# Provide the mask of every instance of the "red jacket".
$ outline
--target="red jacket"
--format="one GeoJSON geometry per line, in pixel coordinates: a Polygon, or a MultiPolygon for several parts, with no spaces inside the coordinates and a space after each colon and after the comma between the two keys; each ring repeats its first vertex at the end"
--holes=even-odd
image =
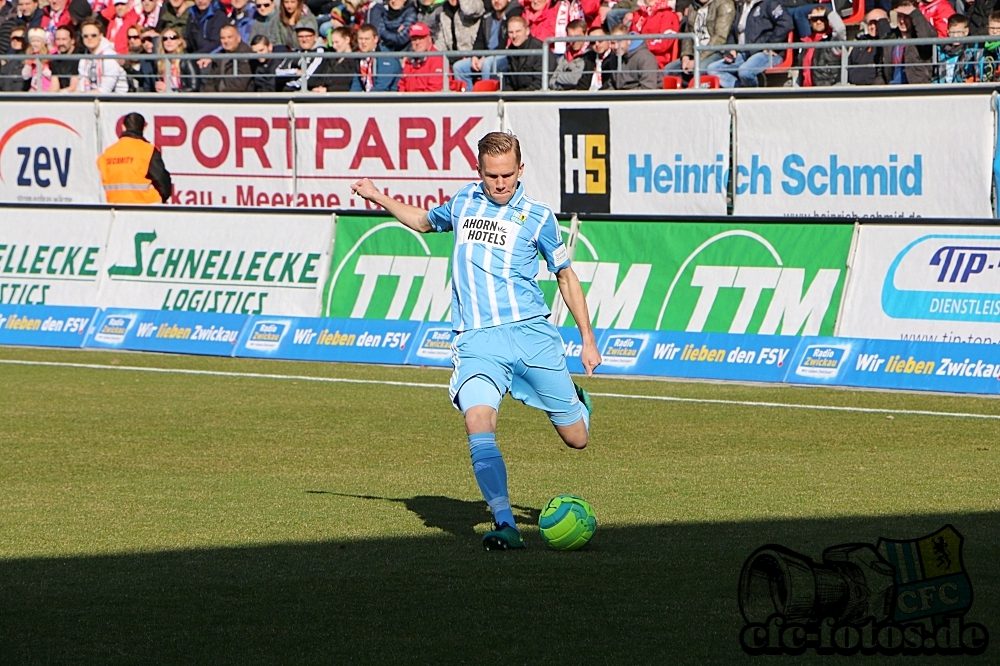
{"type": "Polygon", "coordinates": [[[117,18],[114,5],[110,5],[100,14],[109,21],[106,34],[107,39],[114,44],[116,53],[121,54],[127,54],[129,51],[129,47],[127,35],[129,27],[138,23],[140,18],[138,14],[133,8],[120,20],[117,18]]]}
{"type": "MultiPolygon", "coordinates": [[[[404,60],[401,78],[398,87],[399,92],[439,92],[443,90],[443,79],[442,75],[444,66],[442,56],[428,56],[426,57],[409,57],[404,60]]],[[[434,52],[437,50],[432,46],[429,52],[434,52]]]]}
{"type": "MultiPolygon", "coordinates": [[[[678,14],[670,8],[669,0],[658,0],[649,6],[640,8],[634,12],[633,23],[633,31],[639,34],[655,34],[676,33],[680,30],[678,14]]],[[[660,68],[677,58],[679,45],[676,39],[659,39],[657,40],[649,40],[647,44],[649,51],[655,55],[660,68]]]]}
{"type": "Polygon", "coordinates": [[[927,20],[935,29],[939,37],[948,37],[948,19],[956,13],[949,0],[932,0],[929,2],[919,4],[920,11],[927,20]]]}
{"type": "MultiPolygon", "coordinates": [[[[533,11],[529,1],[525,3],[522,10],[522,17],[527,22],[531,36],[541,41],[554,36],[565,37],[568,23],[585,17],[583,8],[579,0],[551,0],[540,11],[533,11]]],[[[563,54],[566,48],[566,42],[556,42],[552,49],[554,53],[563,54]]]]}

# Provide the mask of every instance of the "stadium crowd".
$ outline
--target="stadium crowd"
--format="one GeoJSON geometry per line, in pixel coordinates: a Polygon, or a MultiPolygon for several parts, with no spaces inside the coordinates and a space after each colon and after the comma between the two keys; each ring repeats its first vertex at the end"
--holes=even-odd
{"type": "MultiPolygon", "coordinates": [[[[695,64],[693,39],[645,39],[640,36],[688,32],[703,46],[858,40],[849,55],[849,83],[857,85],[923,83],[996,82],[1000,45],[1000,0],[868,0],[863,22],[851,36],[841,17],[851,7],[801,0],[295,0],[46,0],[0,0],[0,90],[7,92],[125,93],[133,91],[294,92],[305,86],[314,93],[387,91],[418,92],[482,89],[521,91],[542,89],[542,57],[529,51],[543,49],[543,40],[555,36],[590,37],[587,41],[553,43],[549,69],[550,90],[663,89],[665,81],[688,84],[695,64]],[[865,46],[865,40],[971,36],[997,36],[980,44],[865,46]],[[446,65],[440,51],[498,51],[497,55],[451,58],[446,65]],[[52,54],[80,54],[80,60],[47,59],[52,54]],[[225,54],[277,54],[240,60],[225,54]],[[638,37],[615,42],[602,39],[607,34],[638,37]],[[156,61],[129,58],[139,54],[160,54],[156,61]],[[28,60],[3,57],[12,53],[39,56],[28,60]],[[202,59],[182,59],[180,54],[204,54],[202,59]],[[406,58],[386,57],[388,52],[407,52],[406,58]],[[308,57],[323,51],[342,56],[308,57]],[[87,55],[121,55],[97,60],[87,55]]],[[[700,71],[722,87],[758,86],[765,72],[785,60],[785,51],[760,50],[703,52],[700,71]]],[[[791,85],[822,86],[840,83],[841,51],[830,48],[807,48],[795,53],[791,85]]]]}

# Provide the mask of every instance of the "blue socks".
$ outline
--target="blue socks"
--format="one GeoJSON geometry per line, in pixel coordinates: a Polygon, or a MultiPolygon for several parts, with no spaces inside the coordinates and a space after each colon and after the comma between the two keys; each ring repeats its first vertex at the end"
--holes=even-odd
{"type": "Polygon", "coordinates": [[[495,522],[499,525],[506,524],[516,527],[508,494],[506,468],[500,451],[496,444],[495,433],[476,433],[468,436],[470,447],[471,460],[475,477],[483,495],[493,513],[495,522]]]}

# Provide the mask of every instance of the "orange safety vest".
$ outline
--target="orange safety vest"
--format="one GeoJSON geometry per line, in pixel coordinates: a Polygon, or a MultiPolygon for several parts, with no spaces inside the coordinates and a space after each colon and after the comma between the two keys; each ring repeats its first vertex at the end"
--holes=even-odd
{"type": "Polygon", "coordinates": [[[107,203],[118,204],[149,204],[160,203],[163,199],[146,176],[154,150],[153,145],[145,141],[129,137],[122,137],[99,156],[97,162],[101,175],[107,203]]]}

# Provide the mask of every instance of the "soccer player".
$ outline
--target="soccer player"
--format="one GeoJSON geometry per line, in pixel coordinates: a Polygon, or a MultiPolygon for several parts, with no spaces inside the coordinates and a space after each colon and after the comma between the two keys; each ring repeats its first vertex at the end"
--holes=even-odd
{"type": "Polygon", "coordinates": [[[498,409],[503,395],[509,391],[517,401],[545,411],[561,438],[570,448],[583,449],[588,441],[591,404],[585,391],[574,384],[568,372],[559,331],[546,318],[550,313],[536,280],[539,252],[557,278],[559,290],[580,330],[583,344],[581,360],[589,377],[601,361],[591,327],[586,301],[562,240],[556,217],[548,206],[526,196],[519,179],[524,170],[518,139],[511,134],[492,132],[478,142],[478,170],[482,181],[464,186],[449,202],[429,211],[400,202],[380,192],[368,178],[352,184],[352,192],[383,207],[404,225],[418,232],[456,232],[452,262],[452,324],[456,334],[452,349],[454,369],[449,390],[452,401],[464,414],[474,475],[494,517],[495,529],[484,535],[483,544],[488,551],[525,547],[515,523],[508,494],[506,468],[495,438],[498,409]]]}

